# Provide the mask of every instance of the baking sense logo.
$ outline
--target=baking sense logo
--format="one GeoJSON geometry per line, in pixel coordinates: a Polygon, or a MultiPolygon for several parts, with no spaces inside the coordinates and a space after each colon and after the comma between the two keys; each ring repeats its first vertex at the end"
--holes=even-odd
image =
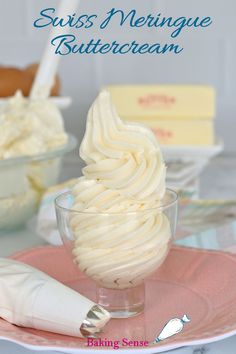
{"type": "Polygon", "coordinates": [[[177,318],[173,318],[165,325],[160,333],[154,340],[155,341],[150,342],[146,340],[128,340],[126,337],[121,340],[110,340],[106,338],[103,339],[99,338],[87,338],[87,347],[106,347],[111,348],[115,350],[126,347],[126,348],[139,347],[138,348],[151,346],[161,342],[179,333],[184,329],[184,325],[190,322],[190,318],[185,314],[181,319],[177,318]]]}
{"type": "Polygon", "coordinates": [[[131,341],[126,338],[124,338],[120,341],[121,340],[110,340],[106,338],[102,339],[101,338],[97,339],[92,338],[88,338],[87,341],[87,346],[90,347],[106,347],[114,349],[114,350],[126,347],[128,348],[135,347],[147,347],[149,346],[149,342],[147,341],[131,341]]]}

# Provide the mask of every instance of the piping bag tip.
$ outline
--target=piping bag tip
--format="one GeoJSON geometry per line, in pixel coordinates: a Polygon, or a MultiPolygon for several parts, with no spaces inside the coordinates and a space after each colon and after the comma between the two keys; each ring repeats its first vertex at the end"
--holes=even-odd
{"type": "Polygon", "coordinates": [[[111,317],[110,313],[102,307],[98,305],[94,305],[87,314],[87,315],[80,328],[81,333],[85,338],[90,337],[96,337],[96,335],[100,333],[111,317]]]}
{"type": "Polygon", "coordinates": [[[184,323],[187,323],[191,321],[191,319],[186,315],[184,315],[182,319],[183,324],[184,323]]]}

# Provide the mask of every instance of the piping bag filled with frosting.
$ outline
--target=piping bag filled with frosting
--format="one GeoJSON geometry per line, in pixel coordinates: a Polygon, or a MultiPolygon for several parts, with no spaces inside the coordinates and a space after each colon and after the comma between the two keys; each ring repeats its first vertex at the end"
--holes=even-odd
{"type": "Polygon", "coordinates": [[[0,258],[0,317],[13,324],[24,327],[28,327],[71,336],[84,337],[93,336],[100,331],[109,320],[110,316],[108,312],[88,299],[45,274],[25,264],[8,259],[0,258]]]}
{"type": "Polygon", "coordinates": [[[80,147],[80,155],[86,164],[83,170],[83,176],[79,178],[77,183],[73,189],[74,200],[72,209],[80,213],[72,213],[70,220],[70,225],[74,238],[73,254],[75,262],[79,268],[103,287],[115,289],[124,289],[138,285],[161,264],[168,252],[171,235],[169,220],[163,212],[157,210],[165,193],[165,185],[166,169],[159,145],[153,133],[147,128],[139,124],[124,122],[120,119],[112,103],[109,92],[102,91],[89,110],[85,135],[80,147]]]}

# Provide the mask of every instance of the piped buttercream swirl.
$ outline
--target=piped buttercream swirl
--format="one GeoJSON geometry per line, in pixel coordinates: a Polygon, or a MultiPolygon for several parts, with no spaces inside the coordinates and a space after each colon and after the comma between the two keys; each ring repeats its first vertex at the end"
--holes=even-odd
{"type": "Polygon", "coordinates": [[[73,251],[75,261],[82,271],[105,287],[112,288],[128,288],[139,284],[147,276],[157,268],[167,254],[171,233],[168,219],[158,206],[165,193],[165,179],[166,169],[160,148],[153,133],[148,129],[138,124],[122,122],[112,104],[110,94],[103,90],[95,101],[88,113],[86,132],[80,148],[80,155],[87,165],[82,169],[83,175],[73,189],[74,203],[70,221],[70,225],[75,239],[73,251]]]}
{"type": "Polygon", "coordinates": [[[89,111],[88,115],[86,132],[80,148],[80,155],[87,165],[83,170],[84,176],[88,179],[93,179],[98,180],[101,184],[107,188],[118,191],[121,195],[141,200],[151,196],[154,192],[156,199],[161,199],[165,192],[165,175],[166,169],[158,143],[153,133],[145,127],[134,123],[126,123],[121,120],[117,114],[112,104],[110,94],[103,90],[89,111]]]}

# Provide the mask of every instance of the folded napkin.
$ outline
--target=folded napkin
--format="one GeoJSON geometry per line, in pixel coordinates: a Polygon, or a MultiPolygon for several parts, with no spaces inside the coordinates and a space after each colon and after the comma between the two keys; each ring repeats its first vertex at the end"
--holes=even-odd
{"type": "Polygon", "coordinates": [[[53,245],[61,245],[62,243],[59,233],[57,225],[56,215],[54,202],[55,202],[56,197],[65,192],[69,191],[76,183],[77,179],[73,179],[58,185],[53,186],[46,191],[42,199],[38,215],[37,222],[36,231],[38,235],[44,239],[49,243],[53,245]]]}
{"type": "Polygon", "coordinates": [[[66,335],[82,337],[93,336],[101,330],[110,318],[110,314],[103,308],[88,299],[45,274],[25,264],[8,259],[0,258],[0,317],[13,324],[20,326],[33,328],[66,335]]]}

